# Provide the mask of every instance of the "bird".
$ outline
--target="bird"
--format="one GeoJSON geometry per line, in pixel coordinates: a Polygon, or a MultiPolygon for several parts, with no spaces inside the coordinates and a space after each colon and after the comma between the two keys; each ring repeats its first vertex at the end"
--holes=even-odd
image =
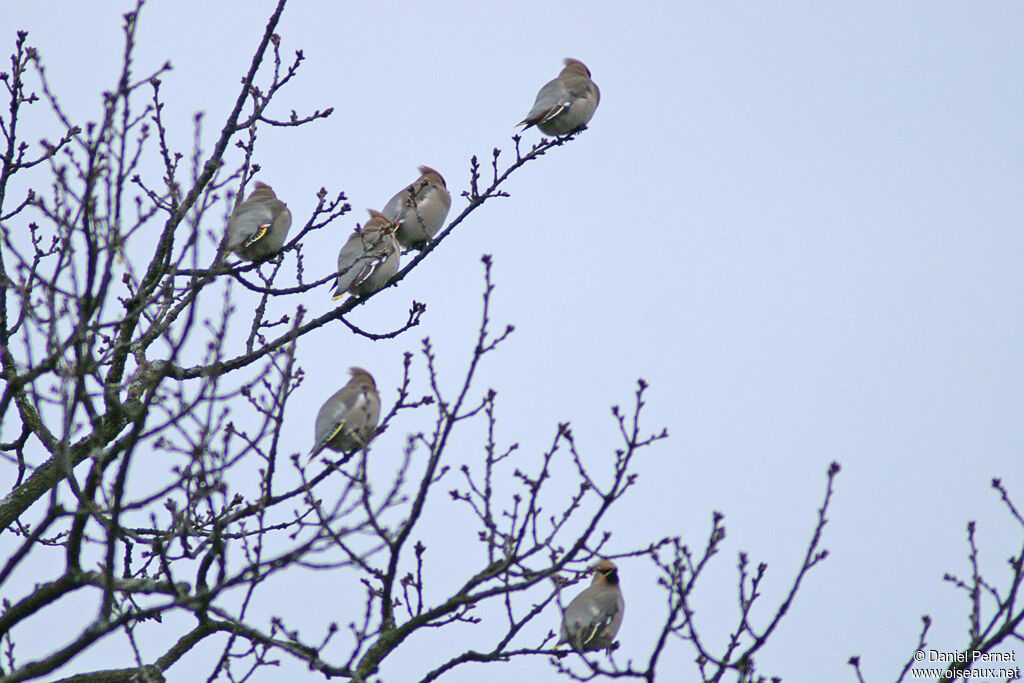
{"type": "Polygon", "coordinates": [[[545,134],[557,136],[572,133],[584,127],[591,119],[600,101],[600,89],[591,79],[590,71],[581,61],[571,58],[566,58],[564,67],[558,77],[544,85],[539,92],[532,108],[523,121],[518,124],[528,128],[535,125],[545,134]]]}
{"type": "Polygon", "coordinates": [[[391,198],[381,212],[397,226],[396,237],[403,247],[422,250],[437,233],[443,224],[451,206],[451,198],[444,179],[439,172],[422,164],[418,169],[421,174],[419,178],[391,198]]]}
{"type": "Polygon", "coordinates": [[[336,452],[351,451],[365,446],[374,434],[379,418],[381,405],[379,395],[373,377],[364,369],[357,367],[350,368],[351,379],[325,402],[318,412],[315,423],[314,446],[308,459],[312,460],[326,448],[336,452]]]}
{"type": "Polygon", "coordinates": [[[226,242],[227,249],[250,261],[258,260],[269,256],[280,250],[284,243],[291,224],[292,216],[286,204],[277,198],[272,188],[265,183],[257,181],[251,194],[233,210],[229,219],[226,242]]]}
{"type": "Polygon", "coordinates": [[[591,585],[574,598],[566,608],[563,614],[559,644],[568,643],[577,651],[610,650],[623,618],[624,602],[619,583],[617,566],[611,560],[602,560],[589,567],[594,575],[591,585]]]}
{"type": "Polygon", "coordinates": [[[401,249],[394,235],[395,225],[379,212],[369,208],[370,219],[361,227],[355,230],[340,250],[338,258],[338,272],[333,299],[337,300],[348,292],[358,295],[366,295],[381,289],[398,270],[401,249]]]}

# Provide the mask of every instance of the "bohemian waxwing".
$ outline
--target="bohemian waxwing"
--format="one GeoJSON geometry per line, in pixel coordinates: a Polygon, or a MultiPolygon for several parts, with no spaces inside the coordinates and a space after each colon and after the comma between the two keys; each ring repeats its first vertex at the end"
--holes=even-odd
{"type": "Polygon", "coordinates": [[[559,644],[568,643],[577,651],[592,651],[610,648],[623,620],[624,606],[616,565],[609,560],[602,560],[590,567],[594,574],[591,585],[570,602],[563,615],[559,644]]]}
{"type": "Polygon", "coordinates": [[[333,299],[339,299],[347,292],[359,295],[365,295],[376,291],[384,286],[399,269],[400,247],[394,236],[395,225],[379,212],[369,209],[371,218],[361,227],[355,230],[340,251],[338,258],[338,273],[333,299]]]}
{"type": "Polygon", "coordinates": [[[600,101],[600,92],[598,87],[591,79],[589,70],[580,60],[565,58],[565,66],[559,76],[542,87],[530,112],[520,124],[528,128],[535,125],[545,134],[557,136],[571,133],[585,126],[592,117],[600,101]]]}
{"type": "Polygon", "coordinates": [[[451,198],[442,175],[428,166],[419,166],[420,178],[393,196],[385,206],[382,212],[388,219],[397,225],[396,237],[403,247],[409,247],[422,250],[428,241],[434,237],[443,224],[451,206],[451,198]]]}
{"type": "Polygon", "coordinates": [[[251,261],[267,257],[279,251],[284,243],[291,224],[291,214],[285,203],[278,199],[270,186],[257,180],[249,197],[235,208],[230,216],[227,233],[226,248],[251,261]]]}
{"type": "Polygon", "coordinates": [[[326,447],[336,452],[351,451],[364,446],[374,434],[380,414],[380,401],[373,377],[366,370],[353,366],[350,370],[352,376],[346,385],[329,398],[320,409],[317,415],[315,425],[315,444],[310,454],[310,460],[320,453],[326,447]]]}

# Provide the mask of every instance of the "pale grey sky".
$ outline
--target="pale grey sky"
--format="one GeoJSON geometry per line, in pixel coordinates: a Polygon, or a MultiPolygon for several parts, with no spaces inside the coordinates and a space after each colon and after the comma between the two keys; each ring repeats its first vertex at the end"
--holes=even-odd
{"type": "MultiPolygon", "coordinates": [[[[612,551],[670,534],[702,547],[713,509],[725,512],[728,537],[696,602],[705,637],[721,644],[735,621],[736,552],[769,564],[760,619],[782,599],[811,533],[830,460],[843,464],[824,544],[832,555],[808,576],[790,612],[757,661],[760,672],[794,682],[855,680],[846,659],[858,653],[868,681],[893,680],[914,647],[924,612],[933,616],[930,646],[948,652],[965,646],[968,600],[941,578],[946,571],[967,574],[965,524],[976,518],[982,565],[998,587],[1007,579],[1005,559],[1019,548],[1021,534],[988,485],[997,476],[1024,503],[1024,321],[1020,301],[1024,285],[1024,5],[1018,2],[696,3],[343,3],[306,1],[288,7],[278,30],[285,55],[302,48],[304,68],[277,100],[277,115],[335,107],[332,118],[300,129],[263,129],[257,152],[262,174],[303,224],[321,186],[346,193],[355,210],[307,251],[307,270],[327,274],[348,231],[428,165],[443,172],[453,193],[452,217],[465,206],[469,156],[504,149],[541,85],[556,75],[566,55],[586,61],[603,96],[588,132],[516,174],[507,188],[513,196],[485,205],[406,280],[357,310],[352,321],[377,332],[400,325],[412,298],[429,305],[422,326],[395,341],[373,343],[350,336],[338,325],[320,329],[298,352],[307,377],[286,430],[300,452],[312,442],[311,413],[342,383],[349,364],[372,369],[388,406],[400,376],[402,355],[428,334],[441,350],[440,366],[452,383],[470,354],[479,313],[482,252],[494,255],[494,321],[517,326],[510,342],[484,367],[482,383],[498,388],[501,439],[519,442],[525,463],[546,449],[559,421],[571,420],[580,445],[596,460],[615,447],[611,404],[629,405],[638,376],[651,383],[645,425],[671,435],[640,458],[640,479],[610,522],[612,551]]],[[[147,74],[169,59],[175,69],[162,80],[175,146],[189,149],[193,111],[205,111],[207,143],[218,133],[273,4],[153,0],[142,13],[136,72],[147,74]]],[[[80,122],[100,116],[100,92],[113,87],[122,48],[119,17],[128,3],[8,2],[0,35],[9,53],[16,29],[27,29],[67,110],[80,122]]],[[[646,560],[620,563],[627,608],[616,660],[645,660],[664,605],[646,560]]],[[[270,614],[308,602],[311,630],[334,619],[346,622],[345,597],[320,583],[284,586],[270,614]]],[[[389,683],[444,662],[444,643],[413,639],[380,673],[389,683]]],[[[455,670],[444,681],[547,679],[548,664],[538,660],[455,670]]],[[[664,659],[665,680],[693,680],[693,650],[675,641],[664,659]]],[[[434,552],[478,552],[458,528],[440,528],[428,543],[434,552]]],[[[397,424],[374,445],[374,457],[386,460],[420,424],[397,424]]],[[[255,680],[317,680],[306,668],[284,658],[282,667],[255,680]]],[[[55,134],[40,105],[27,140],[55,134]]],[[[317,316],[332,306],[327,287],[306,305],[317,316]]],[[[483,453],[478,433],[461,440],[468,460],[483,453]]],[[[171,670],[168,680],[190,681],[188,658],[171,670]]],[[[439,518],[461,512],[439,497],[432,511],[439,518]]],[[[107,665],[117,646],[90,655],[107,665]]]]}

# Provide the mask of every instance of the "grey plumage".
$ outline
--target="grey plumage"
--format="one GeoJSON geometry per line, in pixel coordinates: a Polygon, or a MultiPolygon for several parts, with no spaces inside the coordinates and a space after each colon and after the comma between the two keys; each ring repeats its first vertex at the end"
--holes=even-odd
{"type": "Polygon", "coordinates": [[[227,249],[248,260],[258,260],[274,254],[282,248],[291,224],[292,216],[285,203],[278,199],[270,186],[264,183],[257,181],[251,194],[233,210],[229,220],[225,245],[227,249]]]}
{"type": "Polygon", "coordinates": [[[365,446],[375,432],[380,412],[380,400],[373,377],[363,368],[354,367],[349,370],[352,376],[348,383],[326,401],[318,412],[315,423],[314,446],[310,454],[310,460],[326,448],[336,452],[351,451],[365,446]]]}
{"type": "Polygon", "coordinates": [[[598,561],[592,568],[594,575],[591,585],[574,598],[565,609],[563,616],[559,644],[568,643],[577,651],[590,651],[610,649],[621,625],[624,613],[624,602],[620,587],[617,568],[615,564],[609,560],[598,561]]]}
{"type": "Polygon", "coordinates": [[[535,125],[545,134],[557,136],[569,134],[585,126],[592,117],[600,101],[600,91],[597,85],[592,81],[589,69],[579,60],[566,57],[564,67],[558,77],[544,85],[539,92],[532,109],[520,124],[528,128],[535,125]]]}
{"type": "Polygon", "coordinates": [[[421,176],[415,181],[392,197],[385,206],[381,213],[396,225],[396,238],[403,247],[422,249],[437,233],[445,221],[451,205],[451,198],[442,175],[428,166],[418,166],[421,176]]]}
{"type": "Polygon", "coordinates": [[[399,269],[400,247],[394,236],[395,225],[379,212],[371,209],[369,212],[371,217],[361,228],[354,231],[340,251],[338,259],[338,276],[335,284],[334,299],[341,298],[347,292],[359,295],[369,294],[383,287],[399,269]]]}

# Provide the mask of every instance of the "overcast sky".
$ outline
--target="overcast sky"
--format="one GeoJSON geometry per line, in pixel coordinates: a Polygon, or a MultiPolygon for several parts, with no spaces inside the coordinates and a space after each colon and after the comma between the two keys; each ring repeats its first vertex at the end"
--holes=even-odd
{"type": "MultiPolygon", "coordinates": [[[[696,604],[706,637],[719,647],[735,620],[736,553],[770,565],[758,618],[765,619],[783,597],[812,531],[830,461],[843,464],[824,544],[832,555],[810,573],[786,619],[756,660],[760,671],[794,682],[855,680],[846,659],[858,653],[868,681],[893,680],[915,647],[922,613],[934,617],[929,646],[948,652],[965,646],[968,600],[941,577],[946,571],[967,574],[965,524],[976,518],[982,565],[991,583],[1003,587],[1022,536],[988,484],[997,476],[1024,505],[1024,268],[1024,4],[1017,2],[791,2],[338,3],[306,1],[289,6],[279,26],[283,52],[305,51],[301,73],[276,101],[276,115],[335,107],[332,118],[300,129],[263,129],[257,150],[262,173],[303,225],[321,186],[346,193],[355,210],[306,252],[308,270],[329,273],[346,233],[429,164],[443,173],[454,196],[452,216],[465,206],[469,156],[509,148],[514,127],[567,55],[586,62],[603,96],[588,132],[517,173],[507,187],[512,197],[485,204],[407,279],[352,314],[352,321],[376,332],[399,326],[412,298],[428,305],[422,326],[397,340],[375,344],[346,334],[340,324],[319,329],[299,350],[306,376],[285,428],[299,452],[312,444],[311,413],[342,383],[349,364],[372,370],[388,408],[401,375],[401,356],[428,334],[441,348],[440,367],[452,387],[471,352],[479,311],[482,253],[494,255],[494,321],[517,326],[510,342],[485,365],[480,386],[498,388],[501,439],[519,442],[528,461],[548,446],[558,422],[568,420],[594,462],[616,446],[609,405],[630,403],[638,376],[651,383],[645,424],[672,437],[642,454],[639,482],[608,521],[613,552],[669,534],[701,547],[714,509],[725,513],[728,536],[696,604]]],[[[153,0],[141,15],[136,73],[149,73],[169,59],[175,69],[162,79],[174,146],[189,149],[192,113],[205,111],[209,148],[233,102],[273,3],[153,0]]],[[[101,92],[114,86],[122,48],[120,16],[128,2],[7,2],[0,37],[9,54],[16,29],[27,29],[68,112],[79,122],[100,118],[101,92]]],[[[664,606],[648,561],[635,559],[620,566],[627,607],[616,660],[646,659],[664,606]]],[[[410,641],[380,672],[391,683],[446,659],[427,638],[410,641]]],[[[445,681],[543,679],[549,667],[541,660],[455,670],[445,681]]],[[[665,680],[693,680],[693,653],[686,643],[673,642],[664,664],[665,680]]],[[[317,625],[345,617],[346,595],[307,595],[317,625]]],[[[387,459],[420,424],[396,424],[373,450],[387,459]]],[[[257,681],[320,679],[287,659],[279,671],[263,670],[257,681]]],[[[26,138],[58,137],[41,105],[26,138]]],[[[326,286],[306,306],[317,316],[332,306],[326,286]]],[[[169,671],[170,681],[190,681],[188,658],[169,671]]],[[[483,452],[478,432],[466,439],[466,459],[483,452]]],[[[435,516],[462,512],[439,502],[435,516]]]]}

